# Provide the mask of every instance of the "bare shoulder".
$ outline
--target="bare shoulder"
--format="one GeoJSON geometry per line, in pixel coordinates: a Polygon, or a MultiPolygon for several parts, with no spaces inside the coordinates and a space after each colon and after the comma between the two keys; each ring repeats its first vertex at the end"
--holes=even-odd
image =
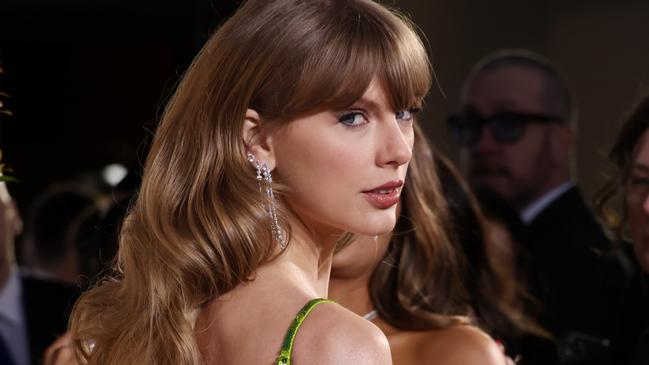
{"type": "Polygon", "coordinates": [[[445,329],[428,332],[431,334],[422,339],[420,348],[423,357],[430,360],[430,363],[440,363],[450,365],[502,365],[506,364],[506,359],[502,351],[492,338],[478,328],[468,325],[455,325],[445,329]]]}
{"type": "Polygon", "coordinates": [[[347,363],[352,363],[356,365],[373,364],[391,364],[391,359],[388,341],[379,328],[348,310],[334,303],[318,305],[303,323],[296,337],[293,349],[293,357],[296,364],[304,364],[325,365],[347,363]]]}

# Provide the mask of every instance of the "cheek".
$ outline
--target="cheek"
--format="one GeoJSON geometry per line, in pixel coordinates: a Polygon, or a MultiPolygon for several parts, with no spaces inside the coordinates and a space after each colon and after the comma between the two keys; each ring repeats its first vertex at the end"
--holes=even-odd
{"type": "Polygon", "coordinates": [[[292,175],[298,175],[300,180],[309,180],[312,186],[316,187],[324,185],[329,189],[337,188],[340,185],[347,185],[361,173],[363,164],[363,155],[358,151],[354,151],[348,146],[342,144],[328,143],[322,143],[325,141],[321,140],[305,145],[293,158],[296,163],[292,175]]]}
{"type": "Polygon", "coordinates": [[[631,202],[627,199],[626,203],[627,209],[627,217],[629,226],[632,232],[634,241],[636,241],[641,237],[635,237],[641,230],[642,226],[646,223],[647,219],[645,215],[642,213],[641,208],[637,206],[636,202],[631,202]]]}
{"type": "Polygon", "coordinates": [[[460,168],[465,175],[469,173],[469,171],[472,161],[471,157],[471,153],[469,149],[465,147],[461,147],[459,152],[459,156],[460,168]]]}
{"type": "Polygon", "coordinates": [[[320,138],[306,138],[289,145],[293,147],[278,154],[278,175],[289,187],[291,192],[288,199],[292,204],[307,210],[316,210],[315,214],[325,214],[331,207],[339,209],[342,203],[351,201],[355,194],[361,190],[362,174],[363,168],[367,168],[368,160],[365,152],[351,149],[350,144],[336,143],[334,139],[324,136],[320,138]]]}
{"type": "Polygon", "coordinates": [[[525,139],[518,143],[510,146],[506,149],[505,158],[509,163],[511,167],[517,174],[531,177],[536,173],[546,174],[547,172],[540,168],[539,164],[543,164],[544,162],[548,162],[547,150],[541,142],[541,138],[531,139],[529,137],[531,133],[526,135],[525,139]]]}

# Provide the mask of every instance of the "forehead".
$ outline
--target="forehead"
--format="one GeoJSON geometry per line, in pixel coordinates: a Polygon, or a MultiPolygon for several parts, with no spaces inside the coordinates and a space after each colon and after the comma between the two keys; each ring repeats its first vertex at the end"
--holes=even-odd
{"type": "Polygon", "coordinates": [[[354,104],[365,104],[367,107],[375,109],[378,111],[382,111],[384,109],[390,109],[391,107],[390,101],[388,97],[384,83],[380,82],[378,78],[374,77],[365,91],[359,100],[354,104]]]}
{"type": "Polygon", "coordinates": [[[476,76],[468,87],[464,107],[470,107],[484,115],[490,115],[501,112],[517,112],[540,113],[545,111],[543,100],[543,77],[537,72],[526,67],[511,66],[484,72],[476,76]]]}

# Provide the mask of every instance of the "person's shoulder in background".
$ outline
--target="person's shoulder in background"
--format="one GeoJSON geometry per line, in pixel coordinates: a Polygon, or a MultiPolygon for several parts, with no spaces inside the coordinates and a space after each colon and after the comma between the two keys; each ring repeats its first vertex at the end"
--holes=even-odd
{"type": "Polygon", "coordinates": [[[455,325],[445,329],[427,332],[431,334],[422,339],[420,346],[423,363],[436,363],[450,365],[503,365],[507,364],[507,359],[502,348],[490,337],[485,333],[476,327],[469,325],[455,325]]]}
{"type": "Polygon", "coordinates": [[[24,312],[28,331],[30,352],[32,360],[41,359],[46,348],[55,341],[58,337],[66,332],[68,324],[68,320],[74,304],[81,292],[79,287],[57,281],[27,276],[22,276],[22,292],[24,312]]]}

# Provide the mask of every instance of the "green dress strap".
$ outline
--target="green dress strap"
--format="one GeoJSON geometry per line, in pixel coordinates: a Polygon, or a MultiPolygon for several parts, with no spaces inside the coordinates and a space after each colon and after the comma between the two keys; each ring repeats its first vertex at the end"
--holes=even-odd
{"type": "Polygon", "coordinates": [[[316,306],[322,303],[333,302],[333,301],[327,299],[317,298],[311,300],[303,306],[294,319],[291,324],[284,339],[276,365],[291,365],[291,360],[292,350],[295,338],[301,325],[306,318],[316,306]]]}

